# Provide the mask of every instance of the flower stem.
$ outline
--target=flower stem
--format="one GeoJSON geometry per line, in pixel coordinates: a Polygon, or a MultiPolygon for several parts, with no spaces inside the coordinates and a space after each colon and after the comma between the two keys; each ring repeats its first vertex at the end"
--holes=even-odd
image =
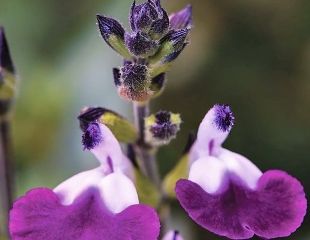
{"type": "Polygon", "coordinates": [[[141,162],[143,172],[144,171],[145,175],[149,177],[152,182],[157,186],[158,190],[161,190],[161,183],[157,164],[155,155],[156,153],[156,149],[152,148],[150,145],[145,142],[144,133],[144,118],[148,116],[149,114],[149,103],[140,103],[134,102],[133,104],[134,116],[135,125],[139,132],[139,138],[136,145],[136,151],[139,159],[141,162]]]}
{"type": "Polygon", "coordinates": [[[4,119],[0,119],[0,195],[2,207],[4,224],[2,225],[7,229],[3,229],[8,236],[8,224],[9,212],[12,205],[13,199],[13,193],[14,189],[13,186],[14,181],[13,168],[11,158],[11,151],[10,124],[10,120],[6,117],[2,118],[4,119]]]}

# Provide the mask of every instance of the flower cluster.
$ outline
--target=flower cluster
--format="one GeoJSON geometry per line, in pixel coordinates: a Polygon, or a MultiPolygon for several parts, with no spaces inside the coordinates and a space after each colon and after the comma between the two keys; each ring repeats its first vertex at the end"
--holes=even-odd
{"type": "Polygon", "coordinates": [[[134,1],[131,7],[129,16],[131,31],[127,32],[117,20],[101,15],[97,15],[98,25],[102,36],[108,45],[125,58],[123,67],[113,69],[114,81],[120,95],[124,98],[131,101],[144,102],[158,95],[164,87],[165,79],[165,73],[168,69],[170,65],[178,56],[187,44],[186,39],[191,27],[192,21],[191,6],[188,6],[181,11],[168,16],[167,12],[163,9],[159,0],[148,0],[147,2],[139,4],[134,1]]]}
{"type": "MultiPolygon", "coordinates": [[[[113,69],[114,81],[120,96],[133,102],[134,107],[135,125],[114,111],[99,107],[88,107],[83,109],[78,117],[82,133],[81,140],[84,150],[91,152],[99,162],[99,167],[78,174],[66,180],[53,189],[42,187],[32,189],[23,196],[16,200],[10,212],[9,232],[13,240],[142,240],[184,240],[178,230],[169,231],[160,237],[160,226],[164,224],[164,217],[158,215],[155,208],[163,209],[169,194],[164,182],[171,185],[176,198],[192,220],[205,229],[218,235],[233,239],[249,239],[255,235],[267,239],[289,236],[300,226],[306,213],[307,203],[302,185],[297,179],[280,170],[271,170],[263,172],[244,156],[225,149],[222,145],[234,126],[235,117],[229,105],[216,104],[206,114],[199,127],[197,137],[178,165],[162,182],[157,171],[156,152],[159,147],[169,144],[176,136],[182,122],[179,114],[166,111],[148,114],[147,102],[161,93],[165,84],[165,73],[187,44],[187,36],[191,28],[191,5],[169,16],[161,5],[160,0],[149,0],[140,4],[133,2],[129,16],[131,31],[127,32],[117,20],[97,14],[98,25],[102,36],[106,43],[124,58],[123,66],[113,69]],[[125,154],[120,143],[126,144],[130,151],[125,154]]],[[[2,66],[7,70],[12,70],[12,64],[0,54],[0,84],[4,85],[2,66]]],[[[0,49],[7,45],[2,35],[0,39],[0,49]]],[[[0,103],[2,98],[0,87],[0,103]]]]}

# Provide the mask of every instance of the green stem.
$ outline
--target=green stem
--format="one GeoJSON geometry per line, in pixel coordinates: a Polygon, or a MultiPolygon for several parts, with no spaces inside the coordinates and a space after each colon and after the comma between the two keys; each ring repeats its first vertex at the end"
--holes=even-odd
{"type": "Polygon", "coordinates": [[[9,236],[8,230],[8,226],[9,212],[12,206],[13,199],[14,185],[14,179],[13,168],[11,158],[11,149],[10,126],[10,120],[6,117],[0,120],[0,192],[3,214],[3,218],[5,229],[5,235],[9,236]]]}
{"type": "Polygon", "coordinates": [[[156,150],[154,149],[149,145],[145,142],[144,133],[144,120],[149,114],[149,103],[140,103],[135,102],[133,103],[134,117],[135,125],[139,132],[139,138],[136,145],[136,150],[138,157],[141,162],[142,167],[144,172],[147,177],[149,177],[152,182],[157,186],[159,191],[161,188],[161,183],[157,164],[155,154],[156,154],[156,150]]]}

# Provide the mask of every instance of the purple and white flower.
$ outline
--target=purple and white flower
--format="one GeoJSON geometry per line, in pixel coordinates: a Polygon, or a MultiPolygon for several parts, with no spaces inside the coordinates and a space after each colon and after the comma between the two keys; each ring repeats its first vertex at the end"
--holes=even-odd
{"type": "Polygon", "coordinates": [[[216,234],[233,239],[248,239],[256,235],[268,239],[288,236],[300,226],[306,213],[307,203],[302,185],[297,179],[280,170],[270,170],[263,173],[249,160],[243,156],[223,148],[222,144],[227,137],[234,123],[234,117],[228,105],[215,105],[206,115],[199,127],[197,139],[190,151],[190,168],[188,180],[182,179],[177,182],[176,193],[179,202],[193,220],[204,228],[216,234]]]}
{"type": "Polygon", "coordinates": [[[131,179],[132,169],[130,162],[122,152],[119,144],[109,129],[99,122],[93,122],[84,127],[83,141],[84,147],[92,152],[99,160],[100,166],[94,169],[80,173],[68,179],[53,189],[39,188],[32,189],[16,201],[10,213],[10,233],[13,240],[59,240],[63,239],[70,240],[121,240],[128,239],[143,240],[147,239],[156,240],[159,234],[160,223],[155,210],[145,205],[140,204],[135,186],[131,179]]]}

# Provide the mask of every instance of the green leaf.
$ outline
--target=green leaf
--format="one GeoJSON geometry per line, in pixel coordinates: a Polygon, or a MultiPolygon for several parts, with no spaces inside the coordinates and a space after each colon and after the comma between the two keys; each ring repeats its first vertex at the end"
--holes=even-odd
{"type": "Polygon", "coordinates": [[[140,202],[151,206],[155,208],[158,207],[159,203],[161,199],[160,192],[159,194],[158,190],[154,184],[144,175],[140,171],[136,169],[135,172],[136,182],[136,186],[140,202]]]}
{"type": "Polygon", "coordinates": [[[168,197],[173,198],[175,198],[175,187],[176,183],[179,179],[186,178],[188,177],[188,173],[189,157],[188,153],[182,156],[182,157],[174,168],[168,173],[164,179],[163,184],[163,186],[164,190],[168,197]]]}
{"type": "Polygon", "coordinates": [[[133,124],[123,117],[111,111],[105,111],[100,118],[100,122],[106,125],[113,133],[117,139],[118,141],[126,143],[132,143],[136,141],[138,137],[138,133],[136,129],[133,124]]]}

